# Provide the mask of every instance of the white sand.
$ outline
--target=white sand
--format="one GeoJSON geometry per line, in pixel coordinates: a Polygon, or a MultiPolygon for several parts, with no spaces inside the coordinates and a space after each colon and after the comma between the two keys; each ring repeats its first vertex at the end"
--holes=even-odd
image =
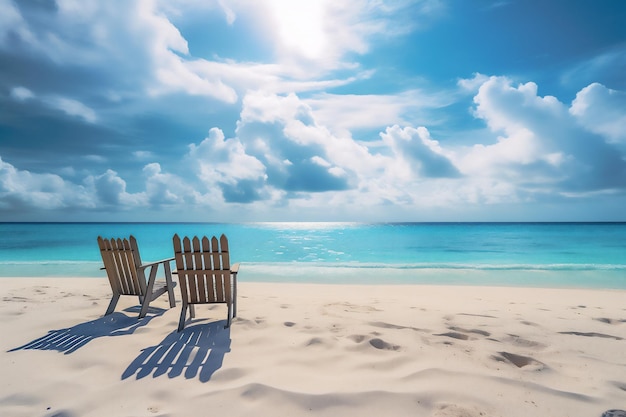
{"type": "Polygon", "coordinates": [[[197,306],[197,318],[180,334],[176,330],[181,305],[168,311],[165,295],[152,304],[156,307],[146,319],[137,321],[136,298],[122,297],[114,314],[103,319],[110,292],[106,279],[0,278],[0,337],[0,416],[230,416],[486,416],[519,417],[599,416],[608,409],[626,408],[626,291],[617,291],[439,286],[352,286],[240,283],[239,313],[230,329],[223,329],[226,306],[197,306]]]}

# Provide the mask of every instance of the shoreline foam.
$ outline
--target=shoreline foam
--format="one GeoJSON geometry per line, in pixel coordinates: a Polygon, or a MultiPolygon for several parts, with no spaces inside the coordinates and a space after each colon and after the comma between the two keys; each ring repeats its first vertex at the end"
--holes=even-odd
{"type": "MultiPolygon", "coordinates": [[[[608,289],[626,290],[626,268],[615,264],[612,268],[600,269],[544,269],[539,266],[526,269],[470,268],[412,268],[393,265],[372,267],[360,265],[352,266],[338,265],[332,266],[323,264],[311,265],[294,263],[274,264],[245,262],[245,282],[288,283],[299,283],[335,285],[430,285],[483,286],[555,288],[608,289]]],[[[73,272],[71,276],[66,273],[68,265],[58,269],[56,264],[42,264],[29,267],[30,273],[26,274],[26,270],[19,265],[15,268],[10,264],[0,262],[0,280],[7,278],[41,278],[58,279],[64,277],[98,279],[105,279],[105,272],[100,269],[102,263],[100,262],[80,263],[72,267],[73,272]]]]}

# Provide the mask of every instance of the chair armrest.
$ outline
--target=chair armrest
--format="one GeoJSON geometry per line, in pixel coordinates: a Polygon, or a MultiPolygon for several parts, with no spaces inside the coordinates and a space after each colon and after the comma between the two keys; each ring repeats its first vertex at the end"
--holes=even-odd
{"type": "Polygon", "coordinates": [[[144,269],[151,266],[173,261],[176,258],[170,258],[164,259],[157,261],[144,263],[138,267],[144,269]]]}

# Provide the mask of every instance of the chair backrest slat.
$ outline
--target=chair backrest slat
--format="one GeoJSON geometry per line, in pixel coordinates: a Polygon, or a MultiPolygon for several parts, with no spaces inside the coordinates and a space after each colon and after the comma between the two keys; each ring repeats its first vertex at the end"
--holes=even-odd
{"type": "Polygon", "coordinates": [[[127,254],[125,251],[124,245],[122,240],[118,238],[117,240],[112,240],[113,245],[112,254],[116,266],[123,291],[124,294],[132,294],[133,286],[131,281],[130,283],[130,274],[128,264],[127,254]]]}
{"type": "Polygon", "coordinates": [[[211,239],[211,259],[212,269],[215,270],[221,270],[220,253],[218,242],[217,239],[214,235],[211,239]]]}
{"type": "Polygon", "coordinates": [[[180,274],[185,270],[185,257],[181,254],[185,253],[183,251],[182,243],[178,235],[174,235],[173,241],[175,256],[175,261],[176,269],[179,274],[179,283],[183,297],[184,299],[189,299],[187,284],[188,279],[183,279],[183,275],[180,274]]]}
{"type": "Polygon", "coordinates": [[[140,277],[138,270],[141,263],[137,247],[136,240],[131,236],[130,241],[127,239],[104,239],[98,236],[98,241],[104,265],[113,291],[122,295],[134,295],[141,296],[145,295],[146,287],[146,283],[140,277]]]}
{"type": "Polygon", "coordinates": [[[229,256],[228,241],[225,235],[223,234],[222,233],[220,240],[221,249],[222,261],[222,269],[227,270],[231,269],[230,268],[230,261],[229,256]]]}
{"type": "MultiPolygon", "coordinates": [[[[187,283],[188,291],[187,295],[190,302],[197,302],[197,276],[193,274],[186,273],[184,276],[187,283]]],[[[195,258],[193,254],[191,243],[190,239],[186,237],[183,241],[183,247],[185,252],[184,260],[185,270],[192,268],[195,263],[195,258]]],[[[180,279],[180,273],[179,276],[180,279]]]]}

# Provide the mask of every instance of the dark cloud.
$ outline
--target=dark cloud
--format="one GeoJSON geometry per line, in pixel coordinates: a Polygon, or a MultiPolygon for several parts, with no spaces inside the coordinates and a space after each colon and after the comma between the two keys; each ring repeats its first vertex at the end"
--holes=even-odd
{"type": "Polygon", "coordinates": [[[287,168],[288,175],[283,186],[284,190],[292,192],[315,192],[338,191],[346,190],[350,188],[347,179],[333,175],[329,172],[327,167],[321,166],[310,160],[298,161],[287,168]]]}
{"type": "Polygon", "coordinates": [[[252,203],[267,198],[264,192],[265,185],[263,181],[259,180],[241,180],[234,184],[217,183],[221,189],[224,199],[228,203],[245,203],[243,204],[252,203]]]}
{"type": "Polygon", "coordinates": [[[104,174],[94,179],[94,183],[97,196],[102,204],[115,206],[119,205],[121,202],[122,195],[126,193],[126,183],[113,171],[109,170],[104,174]]]}
{"type": "Polygon", "coordinates": [[[416,175],[422,178],[457,178],[461,176],[460,172],[449,158],[443,152],[438,142],[433,140],[430,136],[429,132],[424,128],[420,128],[416,129],[408,127],[403,129],[396,125],[387,129],[385,133],[381,134],[383,138],[395,152],[396,158],[405,161],[416,175]]]}
{"type": "MultiPolygon", "coordinates": [[[[328,169],[333,165],[323,166],[313,161],[315,157],[327,159],[327,152],[321,143],[309,143],[297,137],[297,133],[292,133],[290,137],[285,134],[285,123],[278,121],[265,122],[253,121],[247,121],[240,124],[237,130],[237,135],[246,145],[247,152],[262,162],[266,166],[267,184],[282,190],[291,192],[295,191],[318,192],[346,190],[350,188],[347,178],[334,175],[328,169]]],[[[298,121],[305,119],[312,123],[311,116],[298,109],[296,116],[298,121]]]]}

